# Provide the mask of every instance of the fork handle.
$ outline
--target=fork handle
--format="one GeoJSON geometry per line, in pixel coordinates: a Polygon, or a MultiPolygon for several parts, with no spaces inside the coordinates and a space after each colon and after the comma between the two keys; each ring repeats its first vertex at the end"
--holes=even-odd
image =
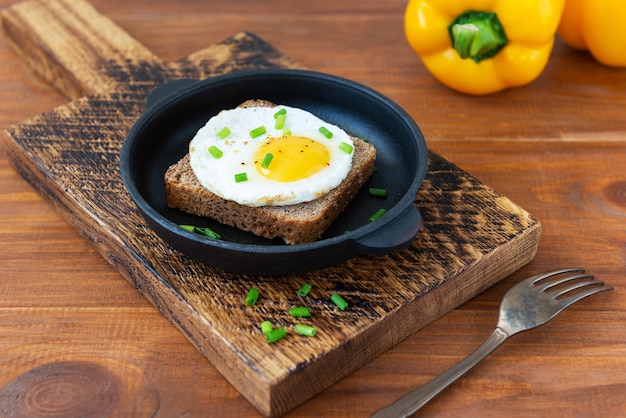
{"type": "Polygon", "coordinates": [[[509,336],[501,328],[496,328],[481,346],[472,353],[455,365],[434,379],[410,392],[397,400],[393,403],[375,413],[371,418],[389,418],[406,417],[414,413],[485,358],[505,341],[509,336]]]}

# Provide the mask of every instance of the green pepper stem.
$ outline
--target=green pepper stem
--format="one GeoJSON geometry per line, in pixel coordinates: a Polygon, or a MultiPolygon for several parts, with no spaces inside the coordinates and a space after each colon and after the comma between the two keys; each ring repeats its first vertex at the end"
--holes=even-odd
{"type": "Polygon", "coordinates": [[[453,47],[459,54],[462,59],[470,58],[476,62],[495,56],[508,42],[506,35],[502,26],[495,13],[475,11],[469,11],[456,18],[448,28],[453,47]]]}

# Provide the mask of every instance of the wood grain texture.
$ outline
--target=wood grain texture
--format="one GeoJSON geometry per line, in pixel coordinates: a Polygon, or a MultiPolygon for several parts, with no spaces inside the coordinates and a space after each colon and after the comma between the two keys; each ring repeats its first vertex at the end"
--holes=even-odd
{"type": "Polygon", "coordinates": [[[86,2],[29,1],[3,12],[3,24],[15,46],[42,75],[71,97],[76,93],[89,94],[7,130],[9,155],[23,176],[84,236],[150,300],[262,413],[273,416],[285,413],[441,315],[454,308],[529,262],[536,252],[541,226],[524,210],[435,154],[430,156],[428,177],[415,203],[425,212],[422,233],[410,250],[386,257],[359,258],[338,267],[298,277],[283,278],[233,275],[196,263],[173,250],[148,228],[125,193],[118,169],[120,148],[126,132],[143,110],[146,94],[158,84],[176,77],[203,77],[237,69],[290,65],[290,60],[252,34],[242,33],[168,67],[125,36],[115,24],[100,16],[86,2]],[[294,321],[288,315],[289,306],[307,304],[315,313],[310,322],[322,331],[314,339],[290,338],[276,345],[265,344],[257,326],[265,319],[293,331],[294,321]],[[241,300],[251,286],[263,290],[260,305],[246,309],[241,300]],[[331,293],[340,292],[353,305],[349,312],[340,312],[328,301],[331,293]],[[305,302],[293,297],[300,283],[309,281],[316,289],[305,302]]]}
{"type": "MultiPolygon", "coordinates": [[[[426,415],[510,416],[619,416],[625,413],[623,398],[624,312],[622,286],[624,271],[624,150],[622,141],[624,100],[622,72],[596,68],[586,56],[557,47],[555,59],[543,78],[529,87],[480,101],[459,97],[432,81],[401,42],[401,2],[321,2],[305,7],[299,4],[269,12],[258,2],[217,2],[212,10],[202,2],[186,2],[175,7],[151,2],[95,2],[97,7],[169,62],[232,35],[235,30],[251,28],[308,66],[363,81],[389,94],[411,112],[427,134],[431,148],[530,210],[544,225],[539,253],[529,267],[496,285],[363,366],[294,411],[290,416],[365,416],[438,373],[476,347],[493,326],[499,299],[509,285],[533,272],[571,263],[583,265],[616,287],[616,292],[576,305],[544,329],[518,337],[426,408],[426,415]],[[511,119],[509,127],[490,128],[494,111],[500,121],[511,119]],[[467,126],[451,122],[459,111],[467,126]],[[577,135],[560,135],[562,128],[577,135]],[[605,91],[617,92],[605,100],[605,91]]],[[[2,144],[2,222],[0,324],[0,400],[33,394],[16,383],[50,379],[57,367],[102,374],[123,397],[107,391],[107,405],[115,405],[115,415],[206,416],[251,416],[255,411],[162,316],[144,302],[95,251],[93,246],[72,230],[10,167],[2,144]]],[[[3,129],[66,101],[35,76],[0,43],[3,109],[0,113],[3,129]]],[[[67,383],[81,376],[65,373],[67,383]]]]}

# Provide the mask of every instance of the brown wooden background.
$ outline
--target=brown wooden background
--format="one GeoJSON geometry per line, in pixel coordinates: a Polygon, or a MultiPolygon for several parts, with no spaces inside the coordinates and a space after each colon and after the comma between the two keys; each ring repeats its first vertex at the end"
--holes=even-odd
{"type": "MultiPolygon", "coordinates": [[[[542,77],[530,86],[479,99],[453,93],[432,80],[404,42],[401,28],[404,2],[293,2],[272,7],[260,2],[186,2],[182,4],[91,2],[164,60],[175,60],[244,29],[253,31],[309,68],[345,76],[376,88],[393,98],[416,118],[433,149],[508,196],[539,218],[544,228],[540,249],[534,263],[421,331],[294,411],[292,416],[368,414],[440,372],[475,348],[494,326],[498,302],[507,287],[528,274],[563,265],[584,265],[617,290],[571,308],[555,321],[542,329],[516,337],[464,380],[427,406],[426,415],[498,416],[515,410],[518,416],[548,415],[558,411],[574,415],[619,416],[623,411],[625,338],[623,288],[625,257],[626,181],[624,148],[626,73],[597,66],[588,56],[557,45],[553,58],[542,77]]],[[[91,384],[107,388],[111,378],[107,370],[89,368],[86,362],[95,357],[105,359],[108,368],[134,385],[134,393],[102,392],[103,409],[127,414],[157,411],[162,415],[253,415],[257,412],[211,367],[201,355],[26,184],[9,165],[3,148],[0,161],[1,235],[0,324],[0,386],[5,402],[19,382],[37,382],[38,377],[54,375],[88,391],[75,376],[94,375],[91,384]]],[[[0,124],[3,128],[66,102],[65,98],[36,76],[0,42],[0,124]]]]}

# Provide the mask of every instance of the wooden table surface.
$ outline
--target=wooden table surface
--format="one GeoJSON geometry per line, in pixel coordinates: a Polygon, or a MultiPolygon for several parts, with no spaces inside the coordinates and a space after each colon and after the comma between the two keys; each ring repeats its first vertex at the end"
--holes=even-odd
{"type": "MultiPolygon", "coordinates": [[[[308,68],[352,79],[388,95],[410,113],[422,129],[430,148],[525,208],[541,222],[544,231],[534,262],[421,330],[288,414],[292,416],[367,416],[450,367],[477,347],[495,326],[499,301],[508,288],[530,274],[565,266],[583,266],[616,289],[576,303],[544,327],[515,336],[479,366],[421,410],[420,416],[523,416],[613,417],[626,415],[626,240],[626,70],[604,68],[586,54],[570,50],[557,40],[552,58],[542,76],[531,85],[485,97],[470,97],[450,91],[432,79],[405,41],[403,31],[404,1],[227,1],[223,0],[174,2],[94,0],[90,3],[164,60],[173,61],[246,29],[256,34],[308,68]]],[[[100,416],[260,416],[256,410],[217,370],[18,174],[9,162],[3,143],[0,152],[0,416],[78,416],[87,411],[100,411],[100,416]]],[[[0,130],[65,103],[69,100],[40,78],[1,39],[0,44],[0,130]]],[[[2,9],[18,1],[0,0],[2,9]]]]}

